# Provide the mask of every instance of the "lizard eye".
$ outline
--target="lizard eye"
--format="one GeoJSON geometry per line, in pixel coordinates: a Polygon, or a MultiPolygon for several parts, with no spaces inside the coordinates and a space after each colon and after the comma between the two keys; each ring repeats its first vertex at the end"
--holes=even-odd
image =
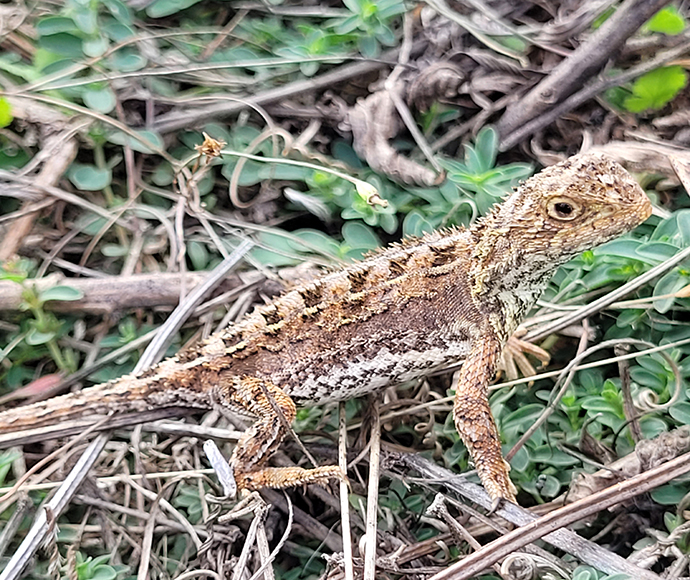
{"type": "Polygon", "coordinates": [[[560,221],[570,221],[578,217],[582,212],[582,206],[578,203],[571,199],[566,197],[558,197],[549,200],[547,208],[549,216],[560,221]]]}

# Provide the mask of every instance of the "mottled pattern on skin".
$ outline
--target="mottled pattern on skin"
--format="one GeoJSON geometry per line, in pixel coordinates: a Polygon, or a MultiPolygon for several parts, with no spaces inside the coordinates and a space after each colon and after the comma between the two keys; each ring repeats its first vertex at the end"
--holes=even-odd
{"type": "Polygon", "coordinates": [[[327,466],[312,470],[264,468],[265,461],[279,446],[298,406],[345,400],[413,379],[464,359],[453,411],[456,425],[475,462],[482,481],[494,501],[516,499],[501,452],[499,436],[488,405],[487,389],[506,341],[535,302],[557,267],[582,252],[631,230],[650,216],[651,206],[644,192],[621,166],[597,155],[579,155],[535,175],[470,229],[450,229],[394,245],[359,262],[290,291],[269,304],[259,307],[238,323],[142,373],[72,394],[0,413],[0,432],[12,432],[93,414],[140,411],[165,407],[208,409],[219,405],[257,418],[236,447],[231,462],[240,488],[280,487],[325,481],[342,475],[337,467],[327,466]]]}

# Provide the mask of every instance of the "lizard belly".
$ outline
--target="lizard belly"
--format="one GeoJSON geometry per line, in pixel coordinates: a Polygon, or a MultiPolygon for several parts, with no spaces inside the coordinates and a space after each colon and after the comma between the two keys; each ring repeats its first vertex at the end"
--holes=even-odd
{"type": "Polygon", "coordinates": [[[308,369],[285,383],[283,388],[299,407],[329,402],[342,401],[361,396],[392,385],[396,385],[425,375],[465,358],[469,351],[469,342],[465,341],[453,342],[449,341],[446,345],[422,350],[411,350],[402,354],[383,347],[371,358],[360,357],[353,360],[342,360],[320,365],[320,373],[312,372],[308,369]]]}

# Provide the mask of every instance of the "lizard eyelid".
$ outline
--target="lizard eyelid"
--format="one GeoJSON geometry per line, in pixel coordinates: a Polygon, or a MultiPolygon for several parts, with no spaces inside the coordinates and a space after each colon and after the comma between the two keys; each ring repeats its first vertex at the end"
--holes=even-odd
{"type": "Polygon", "coordinates": [[[549,199],[547,205],[547,212],[549,216],[559,221],[571,221],[580,216],[583,212],[583,206],[579,203],[568,197],[560,196],[549,199]]]}

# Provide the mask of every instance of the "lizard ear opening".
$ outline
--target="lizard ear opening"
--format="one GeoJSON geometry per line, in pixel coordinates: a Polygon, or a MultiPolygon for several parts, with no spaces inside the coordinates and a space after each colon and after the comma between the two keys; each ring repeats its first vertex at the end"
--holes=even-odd
{"type": "Polygon", "coordinates": [[[583,208],[581,204],[568,197],[562,196],[550,198],[547,203],[547,211],[549,216],[559,221],[571,221],[582,215],[583,208]]]}

